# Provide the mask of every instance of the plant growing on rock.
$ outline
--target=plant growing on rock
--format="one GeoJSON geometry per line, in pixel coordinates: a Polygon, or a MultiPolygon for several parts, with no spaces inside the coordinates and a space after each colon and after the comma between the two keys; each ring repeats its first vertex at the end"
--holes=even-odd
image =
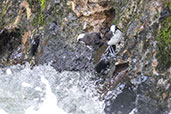
{"type": "Polygon", "coordinates": [[[167,69],[168,68],[171,66],[171,17],[169,17],[167,18],[161,22],[161,26],[160,33],[158,35],[158,39],[157,37],[158,43],[158,52],[157,57],[160,64],[159,66],[167,69]]]}

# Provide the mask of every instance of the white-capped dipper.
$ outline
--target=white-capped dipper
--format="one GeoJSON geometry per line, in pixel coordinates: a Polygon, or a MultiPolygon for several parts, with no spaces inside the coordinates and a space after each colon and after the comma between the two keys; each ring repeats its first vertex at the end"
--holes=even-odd
{"type": "Polygon", "coordinates": [[[80,34],[77,39],[78,42],[81,42],[88,46],[93,46],[91,47],[97,46],[101,46],[103,43],[101,39],[100,33],[94,32],[89,32],[91,33],[80,34]]]}
{"type": "Polygon", "coordinates": [[[112,25],[109,30],[107,30],[105,34],[104,35],[104,36],[107,41],[107,45],[109,45],[109,49],[111,52],[112,54],[114,52],[113,48],[111,47],[117,45],[121,40],[122,39],[122,35],[123,35],[121,31],[119,30],[117,26],[113,25],[112,25]]]}
{"type": "Polygon", "coordinates": [[[107,45],[108,44],[110,46],[118,44],[121,40],[122,39],[122,35],[123,35],[121,31],[119,30],[117,26],[113,25],[110,27],[110,31],[109,32],[105,34],[106,39],[108,39],[107,45]]]}

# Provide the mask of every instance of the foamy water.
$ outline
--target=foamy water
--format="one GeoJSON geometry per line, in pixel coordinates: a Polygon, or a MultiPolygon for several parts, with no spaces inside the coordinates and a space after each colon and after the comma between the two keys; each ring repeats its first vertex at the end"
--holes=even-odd
{"type": "Polygon", "coordinates": [[[54,114],[58,114],[56,113],[63,114],[68,114],[65,112],[57,106],[56,105],[57,101],[56,97],[52,92],[50,86],[48,82],[48,80],[47,80],[43,77],[41,77],[41,81],[46,85],[46,94],[44,100],[42,104],[41,105],[40,103],[39,110],[35,111],[34,108],[35,107],[31,107],[26,110],[25,114],[49,114],[47,113],[54,114]]]}
{"type": "Polygon", "coordinates": [[[8,114],[2,109],[0,109],[0,114],[8,114]]]}
{"type": "Polygon", "coordinates": [[[74,72],[66,71],[59,73],[54,68],[49,65],[41,65],[34,67],[32,71],[28,64],[25,66],[18,65],[14,66],[11,66],[7,68],[0,69],[0,114],[48,114],[46,113],[55,114],[104,114],[104,105],[103,101],[99,101],[97,91],[96,93],[95,87],[90,79],[93,75],[91,73],[81,72],[74,72]]]}

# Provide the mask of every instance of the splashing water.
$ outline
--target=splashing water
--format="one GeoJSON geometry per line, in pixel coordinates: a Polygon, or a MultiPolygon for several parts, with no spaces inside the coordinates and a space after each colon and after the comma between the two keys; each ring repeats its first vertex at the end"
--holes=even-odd
{"type": "Polygon", "coordinates": [[[7,114],[4,110],[0,109],[0,114],[7,114]]]}
{"type": "Polygon", "coordinates": [[[84,72],[74,72],[66,71],[59,73],[54,68],[49,65],[40,65],[35,67],[31,70],[29,65],[27,63],[26,66],[18,65],[12,66],[5,68],[0,69],[0,114],[45,114],[49,113],[54,114],[58,113],[59,114],[104,114],[104,102],[98,100],[98,95],[95,89],[94,82],[89,79],[94,76],[90,73],[84,72]]]}
{"type": "Polygon", "coordinates": [[[67,114],[67,113],[60,109],[58,109],[60,108],[56,106],[57,101],[56,97],[52,92],[47,80],[43,77],[41,77],[41,81],[46,85],[46,96],[44,102],[43,100],[43,104],[41,104],[40,109],[38,111],[34,111],[34,107],[31,107],[26,110],[25,114],[48,114],[46,113],[54,114],[58,114],[56,113],[63,114],[67,114]]]}

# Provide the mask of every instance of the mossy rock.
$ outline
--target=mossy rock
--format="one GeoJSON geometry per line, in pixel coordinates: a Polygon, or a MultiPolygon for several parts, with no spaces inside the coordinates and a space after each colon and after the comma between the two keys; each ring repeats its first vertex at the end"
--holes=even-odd
{"type": "Polygon", "coordinates": [[[44,10],[46,6],[46,2],[49,0],[27,0],[27,1],[30,5],[30,6],[32,10],[34,14],[35,12],[35,15],[31,21],[31,23],[34,27],[45,26],[46,24],[43,11],[44,11],[44,10]]]}
{"type": "Polygon", "coordinates": [[[168,17],[164,20],[161,22],[161,26],[160,33],[158,35],[158,39],[157,37],[158,43],[158,48],[157,52],[158,50],[157,58],[159,62],[159,65],[160,69],[169,69],[167,68],[171,67],[171,16],[168,17]]]}
{"type": "Polygon", "coordinates": [[[170,11],[171,9],[171,1],[167,0],[169,1],[166,1],[166,3],[164,5],[165,8],[169,8],[170,11]]]}

